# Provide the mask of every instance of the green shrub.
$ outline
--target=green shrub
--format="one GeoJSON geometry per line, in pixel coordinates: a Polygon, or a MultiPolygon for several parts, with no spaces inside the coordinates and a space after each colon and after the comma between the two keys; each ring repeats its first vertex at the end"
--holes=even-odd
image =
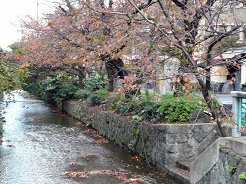
{"type": "Polygon", "coordinates": [[[95,91],[104,88],[102,89],[106,89],[108,87],[108,83],[107,76],[104,72],[100,72],[92,74],[90,76],[86,77],[83,81],[85,85],[87,90],[91,91],[95,91]]]}
{"type": "Polygon", "coordinates": [[[78,89],[77,85],[77,81],[76,79],[69,76],[63,75],[65,74],[61,74],[55,77],[50,77],[46,76],[45,79],[41,78],[42,77],[38,78],[38,77],[34,75],[29,77],[30,78],[26,78],[22,86],[24,90],[25,90],[36,95],[54,105],[57,105],[60,109],[62,106],[62,101],[64,100],[73,98],[74,94],[76,93],[78,89]]]}
{"type": "Polygon", "coordinates": [[[237,168],[236,166],[225,166],[226,170],[231,173],[234,174],[237,168]]]}
{"type": "Polygon", "coordinates": [[[107,97],[108,96],[108,92],[106,89],[108,85],[106,74],[102,72],[98,72],[100,73],[95,73],[85,78],[83,81],[86,87],[86,89],[84,90],[79,90],[76,92],[74,97],[85,103],[93,105],[99,105],[103,103],[107,97]]]}
{"type": "Polygon", "coordinates": [[[188,122],[189,116],[189,115],[192,111],[201,109],[202,107],[199,103],[199,98],[194,98],[190,99],[187,95],[183,95],[178,97],[173,97],[173,95],[165,94],[167,95],[162,95],[161,99],[160,103],[159,101],[160,106],[157,111],[163,118],[164,121],[167,122],[188,122]]]}
{"type": "Polygon", "coordinates": [[[239,176],[240,179],[242,179],[246,180],[246,172],[242,172],[239,176]]]}
{"type": "Polygon", "coordinates": [[[80,100],[82,99],[82,101],[88,98],[88,97],[90,93],[90,91],[82,89],[80,89],[74,94],[74,98],[80,100]]]}
{"type": "Polygon", "coordinates": [[[86,102],[85,103],[93,105],[93,106],[102,104],[105,100],[108,95],[108,91],[104,89],[100,89],[92,92],[88,91],[87,95],[88,94],[87,98],[82,102],[86,102]]]}

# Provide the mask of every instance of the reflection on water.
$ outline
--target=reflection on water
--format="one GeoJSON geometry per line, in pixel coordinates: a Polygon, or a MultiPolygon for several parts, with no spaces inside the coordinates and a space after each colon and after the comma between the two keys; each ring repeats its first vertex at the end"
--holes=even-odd
{"type": "Polygon", "coordinates": [[[86,128],[74,126],[77,121],[60,113],[52,113],[47,105],[42,101],[36,99],[23,92],[14,92],[13,97],[4,100],[1,104],[1,108],[6,121],[4,125],[4,131],[2,141],[0,148],[0,184],[72,184],[76,183],[91,184],[112,184],[129,183],[130,178],[139,178],[141,183],[158,184],[160,183],[171,184],[177,183],[155,169],[149,167],[145,162],[138,162],[131,159],[132,155],[125,151],[118,148],[111,143],[102,145],[93,144],[92,141],[96,139],[83,132],[86,128]],[[66,172],[80,172],[99,170],[111,170],[113,169],[119,169],[124,172],[127,179],[124,181],[118,178],[107,175],[98,174],[84,178],[80,177],[70,177],[65,175],[66,172]],[[94,155],[89,158],[85,155],[94,155]]]}

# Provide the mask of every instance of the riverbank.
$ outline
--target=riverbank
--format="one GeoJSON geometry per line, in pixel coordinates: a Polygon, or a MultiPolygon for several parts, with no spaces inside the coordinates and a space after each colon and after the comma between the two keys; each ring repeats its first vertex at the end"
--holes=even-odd
{"type": "Polygon", "coordinates": [[[51,108],[43,101],[35,98],[22,91],[18,91],[13,93],[10,99],[6,99],[3,103],[2,113],[5,119],[3,136],[0,143],[0,165],[1,169],[0,176],[0,184],[7,184],[77,184],[81,183],[86,184],[128,184],[135,179],[142,184],[157,184],[162,183],[169,184],[178,183],[171,178],[154,168],[148,166],[146,162],[132,159],[134,155],[130,154],[111,143],[101,144],[97,142],[103,137],[96,137],[89,134],[92,130],[84,126],[76,126],[78,121],[65,114],[51,108]]]}
{"type": "MultiPolygon", "coordinates": [[[[220,144],[214,144],[219,137],[217,126],[215,123],[197,124],[151,124],[143,123],[115,114],[111,112],[101,111],[92,107],[86,106],[76,101],[65,101],[63,108],[67,113],[85,123],[92,126],[96,131],[114,143],[123,148],[131,151],[146,160],[146,161],[160,170],[169,174],[182,183],[192,183],[190,168],[184,164],[185,162],[196,163],[200,164],[202,170],[207,172],[198,175],[200,176],[195,178],[195,183],[216,183],[219,176],[217,176],[218,172],[215,168],[217,168],[227,174],[220,176],[220,181],[226,181],[230,173],[221,164],[218,166],[221,160],[226,159],[224,151],[220,151],[220,144]],[[216,154],[218,158],[213,158],[216,154]],[[211,150],[207,148],[212,147],[211,150]]],[[[243,182],[245,181],[234,176],[230,177],[231,183],[236,183],[243,182]]],[[[240,155],[236,154],[239,159],[240,157],[243,163],[245,159],[240,155]]],[[[241,167],[237,170],[242,170],[245,168],[241,167]]],[[[199,168],[196,165],[192,167],[199,168]]]]}
{"type": "Polygon", "coordinates": [[[111,112],[104,112],[81,104],[75,101],[66,101],[64,104],[64,110],[69,114],[83,122],[89,124],[105,137],[119,146],[137,154],[151,164],[161,170],[166,172],[166,166],[170,165],[182,160],[190,160],[195,158],[198,156],[216,140],[219,138],[217,126],[215,123],[201,124],[147,124],[138,122],[115,114],[111,112]]]}

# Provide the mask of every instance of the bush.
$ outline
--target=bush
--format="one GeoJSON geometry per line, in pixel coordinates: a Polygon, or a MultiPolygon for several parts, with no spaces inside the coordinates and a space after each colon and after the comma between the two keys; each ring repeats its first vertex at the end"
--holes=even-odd
{"type": "Polygon", "coordinates": [[[49,77],[44,78],[46,79],[40,79],[36,77],[38,76],[32,76],[28,78],[25,79],[25,83],[23,83],[23,89],[38,96],[43,99],[54,105],[57,105],[60,109],[62,106],[62,101],[64,100],[73,98],[74,94],[76,93],[78,89],[77,84],[77,80],[69,76],[63,75],[65,74],[61,74],[53,78],[49,77]]]}
{"type": "Polygon", "coordinates": [[[154,122],[170,122],[168,123],[177,122],[188,122],[189,115],[192,111],[201,109],[203,106],[199,104],[200,97],[195,97],[191,99],[186,95],[181,95],[178,97],[173,97],[173,95],[168,94],[162,95],[159,102],[155,102],[152,100],[155,96],[155,94],[151,94],[147,91],[148,92],[143,93],[139,96],[132,97],[129,101],[127,98],[117,97],[119,99],[111,102],[111,109],[115,109],[115,111],[119,113],[124,114],[132,115],[132,119],[133,118],[140,121],[142,120],[154,122]]]}
{"type": "Polygon", "coordinates": [[[82,89],[80,89],[74,94],[74,98],[80,100],[82,99],[83,100],[87,99],[90,94],[90,91],[82,89]]]}
{"type": "Polygon", "coordinates": [[[91,91],[95,91],[104,88],[102,89],[106,89],[108,87],[108,83],[107,76],[104,72],[98,72],[100,73],[96,73],[92,74],[84,79],[83,81],[85,85],[87,90],[91,91]]]}
{"type": "Polygon", "coordinates": [[[97,90],[93,92],[89,92],[87,98],[82,102],[84,102],[88,104],[90,104],[94,106],[97,105],[101,105],[105,100],[108,95],[108,91],[104,89],[99,89],[101,90],[97,90]]]}
{"type": "Polygon", "coordinates": [[[108,95],[109,94],[107,90],[106,89],[108,85],[106,74],[102,73],[104,72],[100,72],[91,75],[88,77],[83,80],[85,81],[83,81],[86,87],[86,89],[84,90],[78,90],[75,95],[75,98],[87,104],[93,105],[93,106],[97,105],[101,105],[104,102],[108,95]]]}
{"type": "Polygon", "coordinates": [[[199,97],[190,99],[187,95],[183,95],[178,97],[173,97],[173,95],[165,94],[167,95],[163,95],[159,104],[160,104],[160,106],[157,111],[163,118],[163,121],[168,122],[188,122],[189,116],[189,115],[192,111],[201,109],[202,107],[199,103],[199,97]]]}

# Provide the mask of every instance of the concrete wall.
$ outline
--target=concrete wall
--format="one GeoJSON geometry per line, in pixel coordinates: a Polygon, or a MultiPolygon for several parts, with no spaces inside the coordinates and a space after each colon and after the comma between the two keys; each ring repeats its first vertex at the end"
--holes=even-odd
{"type": "Polygon", "coordinates": [[[123,148],[131,150],[148,161],[148,162],[162,170],[163,170],[166,164],[174,163],[179,160],[186,160],[196,156],[203,152],[208,146],[216,140],[219,136],[217,132],[217,125],[212,123],[206,124],[154,124],[156,125],[142,123],[122,117],[110,112],[105,112],[81,105],[75,101],[66,101],[64,104],[64,110],[71,115],[83,122],[91,125],[101,134],[123,148]]]}
{"type": "Polygon", "coordinates": [[[245,156],[240,155],[233,152],[228,149],[221,149],[220,152],[219,158],[217,163],[200,181],[196,184],[210,184],[214,183],[223,184],[245,184],[246,180],[240,179],[238,177],[242,172],[246,172],[246,160],[245,156]],[[230,172],[225,168],[228,166],[234,166],[236,167],[235,172],[230,172]]]}

